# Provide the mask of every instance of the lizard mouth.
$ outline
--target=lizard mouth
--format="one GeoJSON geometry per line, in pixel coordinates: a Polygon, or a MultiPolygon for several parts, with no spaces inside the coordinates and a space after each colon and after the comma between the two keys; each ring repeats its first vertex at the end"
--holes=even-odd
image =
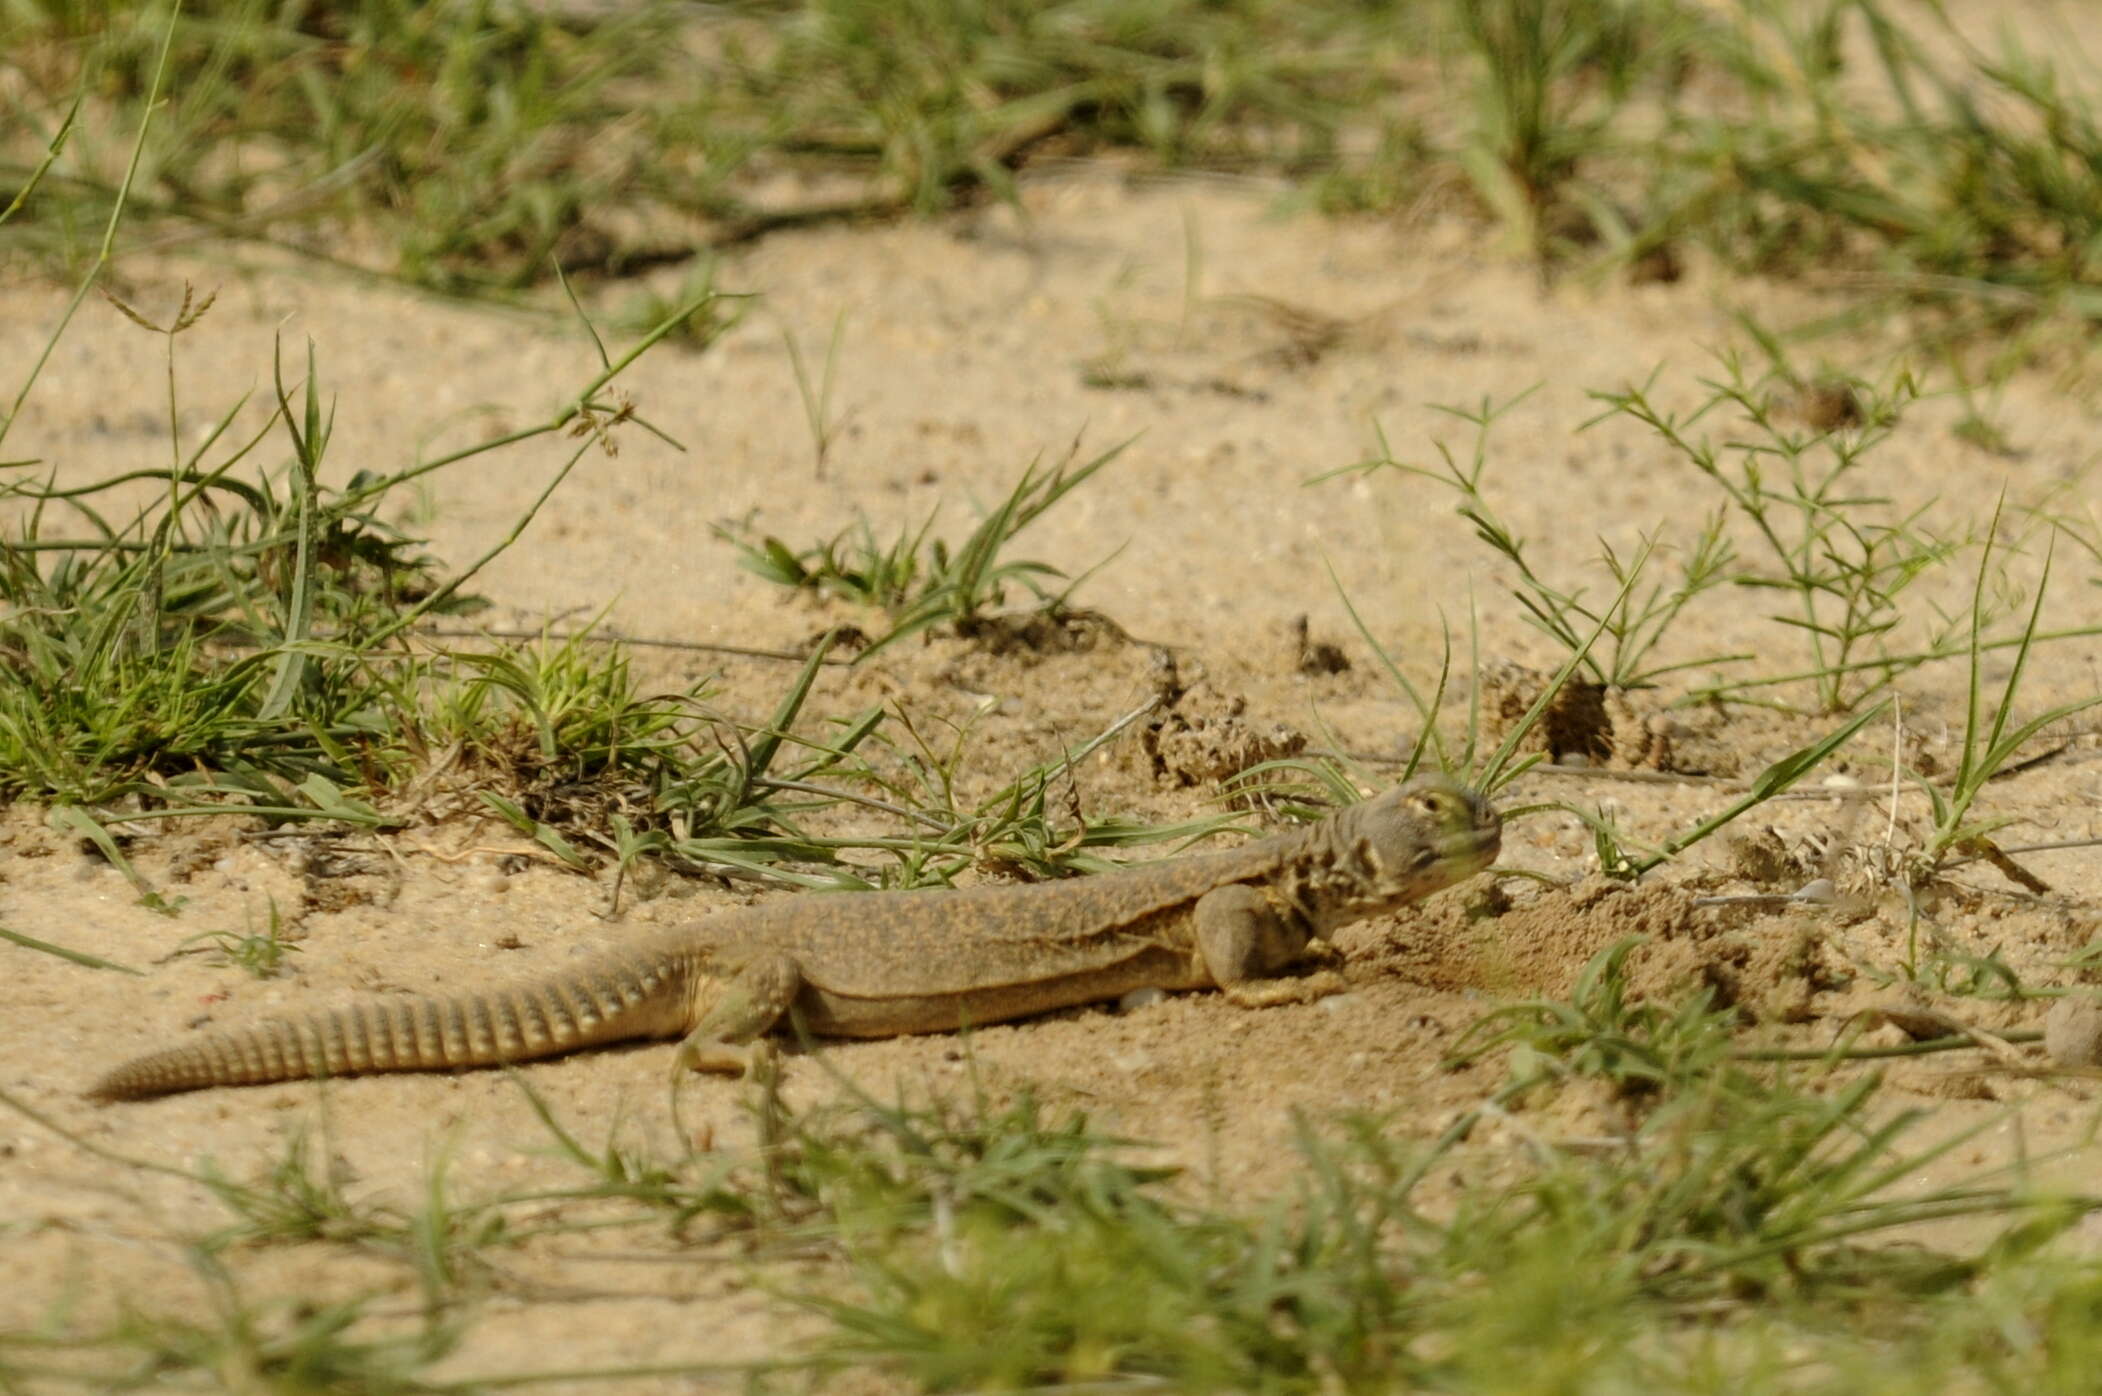
{"type": "Polygon", "coordinates": [[[1466,802],[1467,824],[1448,833],[1437,842],[1440,863],[1454,870],[1455,880],[1482,870],[1495,861],[1501,846],[1501,818],[1484,798],[1470,791],[1466,802]]]}

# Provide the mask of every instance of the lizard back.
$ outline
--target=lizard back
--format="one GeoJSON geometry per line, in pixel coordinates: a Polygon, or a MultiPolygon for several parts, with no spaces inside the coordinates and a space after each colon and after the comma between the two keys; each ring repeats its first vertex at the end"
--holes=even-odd
{"type": "Polygon", "coordinates": [[[1260,878],[1275,864],[1275,852],[1269,839],[1239,849],[1136,866],[1127,870],[1053,883],[793,898],[766,904],[737,930],[794,953],[807,982],[829,993],[855,998],[962,994],[994,984],[1020,985],[1093,974],[1123,960],[1165,948],[1194,952],[1185,929],[1165,919],[1185,914],[1204,893],[1229,883],[1260,878]]]}

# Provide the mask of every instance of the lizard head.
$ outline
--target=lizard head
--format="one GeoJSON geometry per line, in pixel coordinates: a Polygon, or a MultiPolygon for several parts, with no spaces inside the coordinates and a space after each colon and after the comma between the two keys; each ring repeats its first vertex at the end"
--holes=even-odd
{"type": "Polygon", "coordinates": [[[1493,862],[1500,848],[1500,818],[1482,797],[1444,776],[1420,777],[1336,815],[1327,856],[1332,873],[1325,880],[1323,922],[1334,925],[1372,915],[1420,898],[1470,877],[1493,862]]]}

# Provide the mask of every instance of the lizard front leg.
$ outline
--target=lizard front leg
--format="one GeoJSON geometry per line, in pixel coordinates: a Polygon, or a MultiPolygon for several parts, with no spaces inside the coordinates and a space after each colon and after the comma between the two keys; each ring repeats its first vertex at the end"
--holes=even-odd
{"type": "Polygon", "coordinates": [[[675,1053],[674,1078],[685,1071],[706,1071],[740,1075],[749,1072],[763,1046],[763,1036],[782,1020],[804,984],[800,967],[791,955],[777,951],[754,954],[730,975],[698,974],[693,986],[690,1020],[694,1025],[675,1053]]]}
{"type": "Polygon", "coordinates": [[[1309,1001],[1342,991],[1346,987],[1340,975],[1328,968],[1300,978],[1278,978],[1278,972],[1307,957],[1312,935],[1303,922],[1280,914],[1261,891],[1243,884],[1230,884],[1203,894],[1192,909],[1196,947],[1213,982],[1237,1005],[1253,1008],[1309,1001]]]}

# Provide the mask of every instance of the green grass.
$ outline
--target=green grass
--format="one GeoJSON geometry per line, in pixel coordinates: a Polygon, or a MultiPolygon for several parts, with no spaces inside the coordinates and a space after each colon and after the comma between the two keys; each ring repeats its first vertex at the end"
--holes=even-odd
{"type": "MultiPolygon", "coordinates": [[[[129,1367],[175,1377],[239,1364],[310,1389],[419,1389],[417,1371],[449,1350],[482,1289],[469,1277],[540,1236],[613,1226],[633,1238],[744,1234],[764,1257],[824,1248],[845,1260],[845,1275],[791,1283],[781,1298],[828,1319],[833,1335],[809,1355],[766,1364],[780,1373],[875,1368],[926,1390],[1018,1389],[1063,1383],[1164,1381],[1184,1390],[1543,1389],[1580,1390],[1709,1389],[1697,1373],[1743,1376],[1805,1361],[1857,1371],[1872,1353],[1905,1354],[1931,1372],[2076,1377],[2093,1276],[2056,1257],[2051,1244],[2102,1201],[2032,1187],[2022,1168],[1986,1168],[1922,1190],[1907,1181],[1965,1146],[1968,1134],[1915,1144],[1925,1112],[1891,1107],[1874,1077],[1733,1058],[1731,1020],[1702,999],[1642,1007],[1625,998],[1623,946],[1596,962],[1571,1000],[1501,1010],[1470,1049],[1509,1048],[1510,1081],[1430,1143],[1369,1115],[1297,1128],[1286,1196],[1228,1201],[1170,1170],[1133,1162],[1129,1144],[1077,1112],[981,1096],[887,1104],[856,1092],[816,1111],[791,1111],[762,1079],[749,1102],[766,1123],[755,1152],[669,1155],[627,1146],[587,1149],[542,1101],[533,1104],[578,1174],[575,1187],[450,1201],[442,1152],[428,1167],[428,1204],[415,1216],[354,1206],[323,1176],[302,1135],[252,1184],[200,1174],[237,1222],[190,1253],[215,1301],[211,1313],[174,1319],[145,1306],[115,1328],[0,1338],[0,1360],[24,1374],[59,1363],[112,1380],[129,1367]],[[321,1242],[362,1247],[415,1277],[427,1298],[423,1325],[377,1342],[360,1322],[374,1300],[356,1297],[292,1311],[244,1297],[226,1264],[227,1247],[321,1242]],[[1508,1150],[1473,1138],[1534,1094],[1585,1076],[1618,1082],[1635,1108],[1633,1132],[1608,1150],[1508,1150]],[[1924,1222],[1982,1221],[1981,1240],[1959,1246],[1910,1240],[1924,1222]]],[[[566,1374],[617,1381],[636,1369],[566,1374]]]]}
{"type": "Polygon", "coordinates": [[[1707,655],[1666,664],[1652,663],[1652,652],[1692,601],[1729,580],[1737,554],[1725,534],[1725,517],[1719,513],[1706,521],[1695,537],[1676,546],[1676,576],[1664,581],[1643,576],[1659,540],[1646,535],[1633,556],[1624,557],[1601,539],[1601,569],[1617,594],[1604,608],[1587,601],[1584,586],[1558,584],[1538,574],[1528,558],[1526,545],[1498,515],[1481,486],[1489,463],[1488,436],[1495,420],[1528,395],[1530,391],[1499,404],[1486,402],[1474,410],[1439,405],[1436,409],[1475,427],[1475,443],[1464,465],[1442,440],[1434,443],[1441,464],[1435,469],[1398,459],[1382,427],[1374,423],[1379,453],[1360,462],[1315,476],[1307,483],[1319,484],[1338,477],[1391,471],[1448,486],[1460,497],[1455,513],[1471,526],[1477,539],[1512,566],[1519,580],[1511,593],[1531,623],[1566,653],[1577,655],[1577,668],[1590,682],[1618,689],[1650,688],[1675,671],[1741,662],[1751,655],[1707,655]]]}
{"type": "Polygon", "coordinates": [[[299,952],[301,947],[287,936],[278,906],[273,899],[269,904],[266,927],[262,930],[239,933],[227,930],[204,931],[187,938],[183,945],[209,944],[228,963],[236,965],[257,979],[273,978],[286,971],[288,957],[299,952]]]}
{"type": "MultiPolygon", "coordinates": [[[[141,801],[174,810],[236,807],[274,819],[320,814],[376,828],[399,821],[345,790],[398,785],[448,746],[514,792],[634,774],[674,741],[681,705],[637,698],[620,653],[570,646],[514,648],[509,654],[441,653],[397,642],[424,618],[472,609],[471,575],[526,528],[537,501],[498,548],[465,570],[445,574],[383,515],[408,483],[483,454],[481,447],[380,475],[361,471],[338,488],[323,484],[330,418],[311,353],[302,385],[279,384],[277,412],[261,432],[221,445],[237,401],[205,444],[169,463],[58,489],[17,470],[0,488],[17,521],[0,558],[0,596],[9,606],[0,652],[13,681],[0,692],[0,791],[86,807],[141,801]],[[282,432],[286,466],[259,465],[270,433],[282,432]]],[[[598,441],[615,411],[598,399],[611,369],[545,425],[514,435],[514,442],[596,423],[549,482],[550,491],[598,441]]]]}
{"type": "MultiPolygon", "coordinates": [[[[1740,365],[1729,360],[1702,407],[1684,418],[1656,407],[1646,387],[1596,395],[1612,415],[1624,415],[1651,429],[1722,495],[1722,507],[1744,523],[1758,543],[1760,561],[1729,574],[1735,586],[1779,594],[1785,607],[1771,618],[1800,635],[1817,708],[1828,714],[1848,712],[1880,693],[1915,660],[1888,656],[1882,639],[1899,624],[1905,590],[1953,556],[1969,540],[1936,536],[1920,523],[1933,497],[1899,503],[1864,493],[1857,483],[1861,463],[1895,430],[1905,404],[1918,392],[1907,374],[1888,386],[1847,385],[1861,418],[1858,426],[1794,428],[1777,416],[1774,388],[1789,381],[1785,371],[1750,380],[1740,365]],[[1741,433],[1720,444],[1693,425],[1712,412],[1741,433]]],[[[1694,556],[1707,557],[1713,546],[1704,534],[1694,556]]]]}
{"type": "MultiPolygon", "coordinates": [[[[1109,820],[1076,835],[1054,830],[1046,767],[974,810],[959,809],[951,788],[960,750],[907,769],[940,773],[941,803],[888,808],[908,821],[909,835],[819,839],[801,829],[809,814],[835,804],[885,805],[872,792],[924,796],[866,757],[887,716],[879,709],[806,723],[803,710],[828,654],[821,645],[782,690],[766,726],[746,730],[713,714],[707,680],[673,694],[642,694],[623,650],[583,633],[454,649],[424,638],[425,622],[477,609],[473,576],[526,534],[537,512],[580,462],[627,430],[655,431],[612,386],[622,371],[719,299],[707,289],[696,303],[674,306],[617,358],[598,337],[603,368],[544,422],[477,446],[334,482],[328,451],[336,409],[311,344],[301,375],[274,364],[274,411],[236,436],[246,399],[228,402],[201,443],[179,441],[186,345],[210,332],[212,297],[189,294],[165,324],[119,302],[128,319],[165,342],[168,463],[58,487],[55,463],[22,462],[0,477],[0,504],[11,510],[0,566],[0,795],[51,802],[58,823],[97,845],[153,905],[167,905],[131,864],[107,824],[237,814],[277,823],[315,821],[372,834],[466,809],[493,812],[574,871],[654,856],[691,871],[738,871],[816,887],[946,882],[974,863],[1054,875],[1094,865],[1088,846],[1180,837],[1109,820]],[[496,544],[462,569],[447,569],[395,520],[415,515],[434,475],[555,435],[574,439],[566,458],[496,544]]],[[[912,578],[878,647],[942,624],[968,637],[991,624],[1009,589],[1020,584],[1053,609],[1062,600],[1041,585],[1057,568],[1003,555],[1013,535],[1108,463],[1117,452],[1030,470],[953,554],[941,543],[900,555],[912,578]]],[[[271,938],[228,941],[230,950],[262,967],[271,938]]],[[[100,261],[84,274],[74,305],[101,276],[100,261]]],[[[772,540],[753,557],[776,562],[787,550],[772,540]]],[[[33,368],[16,403],[36,390],[33,368]]]]}
{"type": "Polygon", "coordinates": [[[941,626],[968,640],[986,632],[1013,586],[1033,594],[1040,615],[1061,616],[1076,581],[1055,595],[1045,587],[1046,580],[1065,580],[1064,572],[1046,562],[1005,557],[1009,545],[1022,530],[1109,464],[1131,444],[1126,441],[1082,462],[1076,444],[1059,464],[1045,471],[1033,460],[1002,499],[953,552],[944,540],[930,537],[935,519],[905,530],[890,544],[879,544],[865,521],[813,547],[798,549],[771,534],[756,538],[743,526],[718,526],[716,535],[737,550],[741,566],[771,583],[860,603],[884,611],[887,622],[861,653],[863,659],[911,636],[941,626]]]}
{"type": "Polygon", "coordinates": [[[1891,437],[1918,389],[1905,374],[1886,387],[1850,384],[1862,422],[1837,428],[1799,427],[1784,421],[1776,402],[1795,380],[1784,367],[1756,376],[1726,355],[1721,377],[1700,380],[1705,397],[1692,411],[1672,412],[1656,404],[1656,383],[1590,394],[1607,408],[1593,423],[1625,416],[1650,430],[1718,495],[1716,509],[1692,529],[1669,530],[1660,519],[1631,556],[1600,539],[1596,574],[1616,595],[1609,606],[1590,600],[1592,584],[1542,575],[1528,546],[1500,517],[1487,487],[1492,424],[1520,398],[1472,409],[1438,408],[1474,428],[1475,443],[1464,463],[1442,439],[1432,442],[1441,464],[1419,465],[1399,456],[1376,423],[1377,454],[1312,478],[1314,485],[1343,475],[1392,473],[1441,484],[1459,496],[1455,512],[1516,579],[1509,589],[1528,621],[1564,653],[1579,654],[1578,670],[1586,681],[1615,690],[1655,688],[1671,676],[1704,669],[1714,677],[1674,697],[1676,704],[1760,702],[1810,714],[1844,715],[1876,701],[1904,674],[1979,650],[2018,649],[2039,641],[2086,638],[2091,630],[2043,631],[2039,603],[2019,629],[1994,631],[2003,617],[1992,599],[2009,588],[2000,574],[1979,573],[1972,606],[1893,647],[1892,633],[1922,608],[1904,606],[1907,591],[1972,549],[1991,559],[1994,535],[1938,535],[1921,521],[1936,501],[1926,489],[1904,501],[1868,494],[1856,483],[1868,458],[1891,437]],[[1782,628],[1762,651],[1660,659],[1657,650],[1682,616],[1737,607],[1725,589],[1774,596],[1780,605],[1765,617],[1782,628]],[[1744,667],[1791,644],[1800,647],[1801,668],[1747,674],[1744,667]],[[1769,697],[1801,689],[1801,699],[1769,697]]]}
{"type": "MultiPolygon", "coordinates": [[[[162,22],[108,24],[99,6],[29,0],[12,11],[10,143],[0,142],[0,177],[23,187],[54,145],[66,148],[0,238],[0,253],[70,277],[95,259],[95,231],[125,201],[139,239],[265,243],[447,293],[507,295],[549,278],[555,265],[605,278],[706,258],[707,250],[816,221],[941,212],[1012,192],[1036,159],[1122,151],[1156,168],[1275,173],[1327,208],[1394,211],[1425,197],[1503,230],[1513,251],[1559,270],[1664,275],[1697,249],[1741,271],[1848,283],[1834,321],[1922,309],[1951,341],[2015,332],[2008,353],[2075,347],[2077,327],[2102,315],[2090,262],[2102,206],[2102,138],[2079,93],[2092,78],[2070,54],[1973,45],[1926,8],[1858,0],[1807,7],[1770,0],[1721,9],[1673,0],[1519,0],[1359,5],[1187,0],[824,0],[692,10],[659,0],[602,14],[510,3],[419,8],[391,0],[278,11],[249,0],[198,0],[173,21],[170,60],[184,91],[126,193],[124,149],[105,133],[135,129],[155,71],[162,22]],[[783,168],[824,181],[828,193],[784,201],[756,190],[783,168]],[[340,226],[371,232],[356,252],[322,231],[340,226]]],[[[819,374],[804,379],[820,469],[830,433],[819,374]]]]}
{"type": "MultiPolygon", "coordinates": [[[[1436,467],[1403,459],[1375,421],[1376,455],[1309,479],[1316,486],[1344,475],[1397,476],[1401,488],[1421,492],[1423,480],[1458,497],[1454,512],[1498,563],[1524,619],[1559,650],[1560,665],[1493,753],[1478,755],[1474,711],[1457,761],[1441,728],[1451,663],[1450,644],[1434,691],[1428,696],[1389,658],[1361,619],[1357,625],[1424,724],[1408,770],[1431,748],[1445,764],[1475,768],[1485,789],[1509,783],[1541,758],[1513,759],[1521,743],[1565,689],[1582,684],[1608,697],[1657,689],[1659,705],[1756,705],[1832,725],[1761,768],[1738,797],[1649,847],[1635,847],[1612,819],[1576,805],[1559,805],[1592,829],[1600,869],[1615,878],[1639,879],[1807,778],[1886,711],[1900,678],[1932,666],[1967,661],[1969,695],[1956,773],[1944,781],[1904,772],[1932,806],[1932,832],[1881,875],[1914,891],[1939,877],[1955,852],[1989,858],[2032,891],[2041,885],[2003,856],[1989,838],[1998,820],[1965,821],[1973,800],[2038,736],[2102,701],[2078,698],[2016,720],[2021,678],[2038,644],[2092,638],[2095,627],[2044,628],[2049,556],[2032,583],[2017,583],[2006,570],[2008,546],[2000,513],[1976,536],[1937,536],[1922,523],[1933,497],[1899,500],[1866,493],[1857,483],[1863,465],[1896,429],[1918,388],[1901,372],[1890,385],[1847,384],[1859,420],[1828,427],[1786,423],[1776,401],[1799,383],[1771,339],[1772,370],[1752,377],[1729,355],[1697,408],[1678,414],[1655,405],[1655,384],[1590,394],[1608,407],[1600,419],[1627,417],[1652,431],[1720,497],[1715,511],[1690,529],[1658,520],[1627,553],[1602,538],[1588,579],[1546,576],[1532,547],[1500,517],[1489,486],[1491,428],[1519,397],[1470,409],[1438,408],[1474,429],[1467,457],[1435,439],[1436,467]],[[1674,627],[1687,618],[1742,613],[1730,592],[1777,597],[1783,605],[1764,616],[1776,633],[1755,652],[1665,658],[1674,627]],[[1925,637],[1899,628],[1924,608],[1905,604],[1911,587],[1945,573],[1970,552],[1977,556],[1967,609],[1935,616],[1925,637]],[[2015,655],[1995,704],[1980,692],[1981,657],[1999,649],[2015,655]],[[1775,674],[1746,668],[1800,642],[1804,668],[1775,674]],[[2004,611],[2026,584],[2028,608],[2010,627],[2004,611]],[[1682,676],[1697,669],[1711,676],[1688,686],[1682,676]]],[[[2083,539],[2072,516],[2039,511],[2033,525],[2083,539]]]]}
{"type": "MultiPolygon", "coordinates": [[[[344,472],[329,451],[338,411],[318,348],[278,355],[261,424],[227,401],[201,443],[176,431],[213,328],[211,295],[187,294],[171,316],[116,302],[165,352],[166,462],[89,480],[13,431],[42,367],[26,370],[0,429],[0,797],[41,802],[171,914],[117,832],[140,822],[225,815],[377,839],[417,818],[492,813],[562,868],[621,879],[640,863],[829,889],[946,884],[975,871],[1038,879],[1102,870],[1107,850],[1185,841],[1227,826],[1225,816],[1162,826],[1086,808],[1077,772],[1151,705],[1051,761],[986,777],[977,730],[890,705],[828,712],[837,636],[782,673],[757,724],[720,716],[715,682],[645,693],[624,651],[589,632],[449,647],[427,622],[472,611],[475,582],[587,455],[649,425],[617,391],[622,370],[671,336],[703,348],[744,306],[715,290],[711,249],[819,220],[934,214],[1012,193],[1034,159],[1117,151],[1155,168],[1281,174],[1302,203],[1388,212],[1429,192],[1553,274],[1653,274],[1694,251],[1773,277],[1856,276],[1833,323],[1920,309],[1967,407],[1959,433],[1995,444],[1973,392],[2102,315],[2091,286],[2102,144],[2073,83],[2032,56],[1949,43],[1934,18],[1873,1],[1722,8],[1645,0],[1497,0],[1481,5],[829,0],[722,8],[196,4],[111,28],[96,7],[24,0],[7,11],[0,260],[76,286],[75,308],[138,243],[263,244],[454,295],[515,296],[568,272],[603,279],[689,262],[686,294],[639,293],[615,319],[630,339],[541,423],[462,452],[344,472]],[[435,477],[564,434],[573,451],[488,553],[456,568],[411,531],[435,477]],[[758,185],[785,170],[839,190],[805,204],[760,203],[758,185]],[[820,835],[844,808],[878,831],[820,835]]],[[[1504,1078],[1442,1128],[1373,1117],[1299,1121],[1283,1196],[1227,1198],[1220,1180],[1158,1168],[1084,1113],[988,1092],[886,1104],[842,1081],[839,1104],[791,1110],[765,1073],[747,1089],[760,1145],[716,1152],[614,1125],[594,1143],[519,1082],[572,1181],[551,1191],[477,1194],[434,1140],[416,1197],[368,1199],[345,1186],[322,1133],[297,1133],[249,1175],[121,1156],[4,1096],[89,1155],[206,1190],[229,1221],[176,1245],[210,1302],[178,1313],[138,1294],[116,1322],[0,1335],[0,1384],[405,1391],[629,1379],[641,1370],[429,1378],[525,1246],[611,1228],[649,1248],[735,1239],[789,1301],[828,1324],[819,1352],[746,1375],[778,1381],[872,1366],[917,1389],[1633,1391],[2085,1389],[2097,1363],[2095,1275],[2058,1239],[2102,1200],[2037,1188],[2025,1160],[1919,1190],[1906,1183],[1961,1150],[1859,1063],[1977,1039],[1860,1050],[1746,1046],[1738,1015],[1702,992],[1671,1002],[1632,992],[1627,942],[1599,956],[1567,997],[1488,1006],[1458,1055],[1502,1063],[1504,1078]],[[266,1246],[345,1247],[397,1274],[391,1291],[296,1304],[244,1289],[243,1256],[266,1246]],[[1627,1129],[1598,1148],[1542,1139],[1531,1105],[1591,1087],[1616,1101],[1627,1129]],[[1969,1244],[1924,1227],[1970,1222],[1969,1244]]],[[[1474,445],[1412,466],[1382,437],[1365,470],[1436,484],[1560,656],[1556,678],[1494,752],[1456,730],[1449,651],[1433,684],[1380,654],[1422,724],[1412,753],[1500,786],[1526,770],[1519,741],[1563,682],[1784,710],[1806,726],[1778,758],[1680,830],[1643,843],[1586,810],[1604,871],[1637,880],[1824,768],[1919,671],[1961,663],[1967,693],[1954,773],[1897,772],[1930,808],[1929,828],[1889,880],[1915,895],[1964,858],[2006,859],[1989,790],[2039,735],[2097,700],[2026,710],[2023,684],[2038,646],[2089,633],[2045,626],[2049,562],[2018,596],[2006,564],[2043,531],[2102,556],[2077,521],[2040,514],[1966,535],[1933,531],[1924,498],[1870,498],[1857,483],[1917,391],[1909,378],[1843,384],[1858,418],[1831,429],[1791,425],[1779,398],[1807,387],[1778,336],[1750,326],[1766,367],[1726,359],[1694,412],[1675,415],[1649,383],[1599,395],[1713,488],[1715,512],[1557,576],[1499,514],[1489,444],[1499,404],[1457,411],[1474,445]],[[1689,617],[1751,596],[1796,660],[1674,651],[1689,617]],[[1970,578],[1969,606],[1928,619],[1917,597],[1954,567],[1970,578]]],[[[923,521],[885,540],[864,523],[813,545],[724,530],[758,575],[866,609],[876,650],[940,628],[970,641],[1024,614],[1067,615],[1072,586],[1059,564],[1014,555],[1016,536],[1117,455],[1032,465],[958,542],[923,521]]],[[[1979,997],[2033,994],[1995,953],[1914,941],[1870,976],[1979,997]]],[[[853,339],[841,318],[821,360],[788,341],[817,473],[841,425],[830,388],[853,339]]],[[[1363,774],[1323,757],[1252,774],[1291,809],[1356,798],[1363,774]]],[[[263,975],[290,950],[273,909],[265,931],[205,933],[234,964],[263,975]]],[[[12,946],[91,968],[129,967],[3,929],[12,946]]]]}

